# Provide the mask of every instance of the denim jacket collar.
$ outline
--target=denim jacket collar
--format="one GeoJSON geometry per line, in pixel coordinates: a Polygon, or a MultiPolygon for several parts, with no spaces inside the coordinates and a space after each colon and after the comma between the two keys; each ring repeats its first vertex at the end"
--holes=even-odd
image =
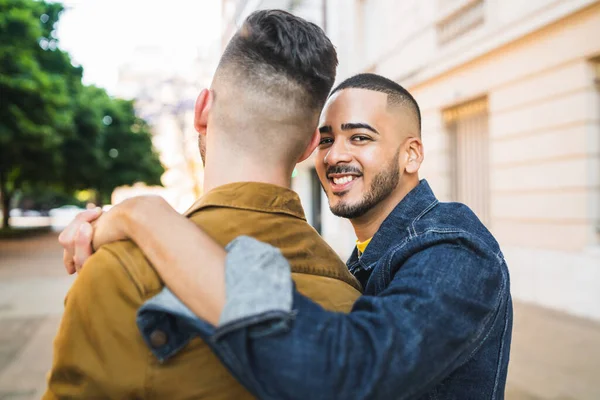
{"type": "Polygon", "coordinates": [[[364,253],[359,257],[356,247],[347,262],[348,269],[354,274],[361,270],[368,271],[372,270],[375,264],[389,247],[395,243],[399,243],[416,235],[414,224],[417,220],[432,208],[439,202],[425,179],[422,179],[419,184],[404,197],[383,222],[371,241],[364,253]]]}

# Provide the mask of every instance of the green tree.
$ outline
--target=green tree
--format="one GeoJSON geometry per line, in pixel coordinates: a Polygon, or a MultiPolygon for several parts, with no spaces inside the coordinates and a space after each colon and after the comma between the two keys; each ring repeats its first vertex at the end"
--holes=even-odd
{"type": "Polygon", "coordinates": [[[96,200],[99,204],[109,202],[112,191],[119,186],[143,182],[153,185],[160,185],[160,177],[165,172],[152,145],[150,129],[145,121],[136,116],[133,101],[111,98],[104,90],[93,86],[84,86],[80,92],[75,112],[75,135],[64,141],[63,148],[63,155],[65,162],[63,174],[63,181],[67,190],[94,189],[98,195],[96,200]]]}
{"type": "Polygon", "coordinates": [[[106,171],[107,165],[107,155],[103,149],[103,145],[106,129],[103,119],[111,108],[112,100],[103,89],[93,86],[82,86],[72,97],[76,99],[74,107],[74,134],[65,140],[62,145],[63,168],[61,172],[61,181],[66,192],[93,188],[106,171]]]}
{"type": "Polygon", "coordinates": [[[150,128],[146,122],[135,114],[133,101],[118,99],[113,99],[111,107],[103,118],[106,128],[102,142],[102,150],[106,158],[106,168],[102,174],[96,178],[95,183],[92,187],[98,192],[100,201],[105,202],[109,201],[111,192],[118,186],[131,185],[137,182],[144,182],[151,185],[161,185],[160,176],[164,173],[164,169],[159,160],[158,155],[152,145],[150,128]]]}
{"type": "Polygon", "coordinates": [[[29,183],[33,184],[53,181],[61,164],[60,147],[62,142],[72,131],[72,115],[69,95],[69,86],[81,81],[81,68],[73,67],[67,54],[57,49],[57,42],[54,36],[54,29],[63,8],[61,4],[29,0],[0,0],[0,115],[0,195],[2,199],[4,226],[8,226],[9,207],[13,194],[23,185],[29,183]]]}
{"type": "Polygon", "coordinates": [[[8,226],[11,198],[20,190],[30,193],[40,193],[44,190],[54,193],[61,190],[68,198],[75,190],[94,189],[100,202],[107,201],[114,187],[141,182],[160,185],[160,177],[164,170],[152,146],[150,130],[146,123],[135,115],[133,102],[110,97],[103,88],[82,85],[83,68],[72,65],[69,54],[59,49],[55,29],[63,8],[62,4],[31,0],[0,0],[0,154],[0,196],[2,203],[4,227],[8,226]]]}

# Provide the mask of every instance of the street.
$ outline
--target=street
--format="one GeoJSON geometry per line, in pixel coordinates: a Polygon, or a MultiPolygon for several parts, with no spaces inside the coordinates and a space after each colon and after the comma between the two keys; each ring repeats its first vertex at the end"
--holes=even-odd
{"type": "MultiPolygon", "coordinates": [[[[62,263],[62,254],[57,241],[56,233],[28,239],[0,241],[0,332],[0,400],[22,400],[39,399],[45,387],[45,377],[51,362],[52,340],[60,320],[63,298],[74,278],[66,275],[62,263]]],[[[509,381],[506,398],[518,400],[600,399],[600,324],[532,306],[516,303],[509,381]]]]}

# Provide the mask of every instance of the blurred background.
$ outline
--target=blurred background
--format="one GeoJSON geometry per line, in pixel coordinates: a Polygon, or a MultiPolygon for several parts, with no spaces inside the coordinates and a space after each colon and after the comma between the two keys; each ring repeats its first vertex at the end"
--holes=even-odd
{"type": "MultiPolygon", "coordinates": [[[[201,88],[209,86],[221,52],[241,22],[254,10],[280,7],[322,26],[338,49],[338,82],[358,72],[374,72],[391,78],[411,91],[421,106],[426,159],[421,171],[441,200],[468,203],[499,240],[509,264],[516,309],[507,399],[600,399],[600,0],[172,0],[165,4],[136,0],[66,0],[61,3],[30,0],[0,0],[0,182],[3,226],[0,239],[0,399],[39,399],[51,358],[51,342],[60,318],[63,297],[73,278],[64,275],[57,234],[81,209],[97,206],[108,207],[136,194],[158,194],[182,212],[202,193],[202,170],[193,123],[193,103],[201,88]]],[[[310,159],[295,169],[292,186],[300,195],[309,221],[345,259],[352,250],[355,236],[348,222],[332,216],[310,159]]]]}

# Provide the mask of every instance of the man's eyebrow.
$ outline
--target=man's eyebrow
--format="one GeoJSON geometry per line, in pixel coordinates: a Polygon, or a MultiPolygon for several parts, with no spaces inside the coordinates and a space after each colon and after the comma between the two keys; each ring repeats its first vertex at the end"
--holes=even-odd
{"type": "Polygon", "coordinates": [[[379,134],[379,132],[374,128],[368,124],[364,123],[347,123],[341,125],[341,129],[344,130],[362,129],[366,129],[371,131],[377,134],[379,134]]]}
{"type": "Polygon", "coordinates": [[[330,125],[326,125],[319,128],[319,132],[322,133],[332,133],[332,127],[330,125]]]}

